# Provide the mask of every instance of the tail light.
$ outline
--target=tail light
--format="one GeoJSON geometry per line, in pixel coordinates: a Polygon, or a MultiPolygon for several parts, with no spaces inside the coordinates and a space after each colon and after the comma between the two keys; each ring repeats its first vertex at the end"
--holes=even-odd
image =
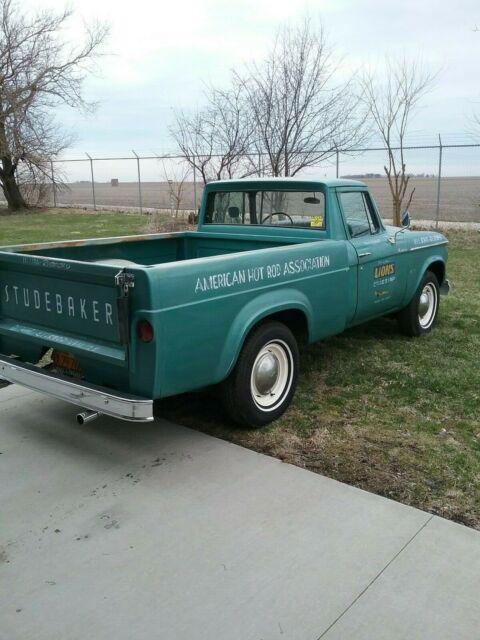
{"type": "Polygon", "coordinates": [[[152,325],[146,320],[143,319],[138,322],[137,327],[137,334],[141,341],[145,343],[148,343],[152,341],[154,337],[154,331],[152,325]]]}

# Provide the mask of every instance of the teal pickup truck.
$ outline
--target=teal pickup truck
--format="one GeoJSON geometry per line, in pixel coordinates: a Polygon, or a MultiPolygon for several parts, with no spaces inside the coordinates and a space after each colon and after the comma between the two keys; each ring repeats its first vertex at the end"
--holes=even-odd
{"type": "Polygon", "coordinates": [[[298,336],[303,335],[312,343],[379,316],[397,317],[400,331],[416,337],[431,330],[439,309],[439,294],[449,291],[446,277],[447,239],[439,233],[408,230],[384,225],[366,185],[352,180],[326,181],[276,178],[211,182],[205,187],[197,231],[0,247],[0,377],[82,407],[77,419],[82,423],[102,413],[133,421],[153,420],[153,400],[215,385],[231,417],[246,426],[258,427],[276,419],[286,410],[294,394],[299,368],[298,336]]]}

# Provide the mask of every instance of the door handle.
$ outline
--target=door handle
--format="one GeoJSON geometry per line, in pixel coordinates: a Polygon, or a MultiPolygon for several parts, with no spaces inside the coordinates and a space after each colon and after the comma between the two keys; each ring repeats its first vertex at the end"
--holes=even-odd
{"type": "Polygon", "coordinates": [[[361,252],[363,253],[359,253],[359,258],[366,257],[372,255],[372,252],[361,252]]]}

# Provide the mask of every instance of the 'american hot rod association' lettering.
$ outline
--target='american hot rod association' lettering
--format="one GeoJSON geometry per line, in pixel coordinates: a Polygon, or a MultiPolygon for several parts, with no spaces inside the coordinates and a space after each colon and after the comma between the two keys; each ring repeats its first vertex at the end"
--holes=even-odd
{"type": "Polygon", "coordinates": [[[266,280],[272,280],[283,276],[296,275],[324,269],[330,266],[330,255],[321,255],[310,257],[290,260],[282,263],[277,263],[246,268],[229,272],[224,272],[202,276],[197,278],[194,290],[197,293],[213,290],[229,288],[246,283],[253,284],[266,280]]]}

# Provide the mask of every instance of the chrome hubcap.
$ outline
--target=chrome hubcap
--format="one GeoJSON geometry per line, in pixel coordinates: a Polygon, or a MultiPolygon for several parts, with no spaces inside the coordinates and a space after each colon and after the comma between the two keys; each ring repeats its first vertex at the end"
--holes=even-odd
{"type": "Polygon", "coordinates": [[[271,411],[280,405],[291,387],[293,370],[293,358],[289,347],[284,341],[276,340],[267,344],[259,351],[252,368],[250,386],[253,400],[257,407],[265,411],[271,411]]]}
{"type": "Polygon", "coordinates": [[[419,316],[422,317],[427,313],[429,306],[429,297],[426,292],[422,292],[419,303],[419,316]]]}
{"type": "Polygon", "coordinates": [[[272,353],[266,353],[261,356],[255,367],[254,372],[255,385],[261,394],[268,394],[274,386],[278,378],[280,366],[277,357],[272,353]]]}
{"type": "Polygon", "coordinates": [[[437,303],[437,291],[435,287],[432,283],[427,283],[423,289],[419,299],[418,312],[419,323],[423,329],[428,329],[433,322],[435,317],[437,303]]]}

